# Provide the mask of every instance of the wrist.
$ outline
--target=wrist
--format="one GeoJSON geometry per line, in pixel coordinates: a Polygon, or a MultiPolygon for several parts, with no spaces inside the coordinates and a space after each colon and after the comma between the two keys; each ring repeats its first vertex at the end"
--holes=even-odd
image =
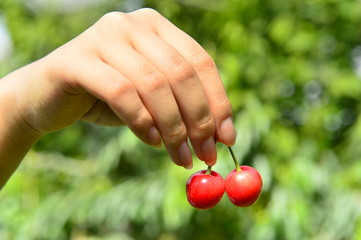
{"type": "MultiPolygon", "coordinates": [[[[9,139],[18,140],[29,142],[35,142],[44,134],[33,126],[30,121],[32,112],[32,108],[31,104],[26,102],[29,93],[26,92],[27,81],[25,81],[26,77],[31,76],[26,66],[0,79],[0,97],[1,101],[0,106],[0,113],[2,117],[0,121],[0,134],[6,135],[9,139]]],[[[31,67],[30,72],[33,70],[31,67]]]]}

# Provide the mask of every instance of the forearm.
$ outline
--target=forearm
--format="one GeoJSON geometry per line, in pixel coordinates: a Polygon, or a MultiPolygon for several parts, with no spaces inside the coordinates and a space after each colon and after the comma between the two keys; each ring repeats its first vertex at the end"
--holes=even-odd
{"type": "Polygon", "coordinates": [[[19,165],[21,161],[29,150],[40,137],[42,135],[30,127],[23,115],[17,104],[18,90],[17,86],[18,78],[25,77],[25,72],[21,69],[1,79],[0,80],[0,189],[4,186],[6,182],[19,165]]]}

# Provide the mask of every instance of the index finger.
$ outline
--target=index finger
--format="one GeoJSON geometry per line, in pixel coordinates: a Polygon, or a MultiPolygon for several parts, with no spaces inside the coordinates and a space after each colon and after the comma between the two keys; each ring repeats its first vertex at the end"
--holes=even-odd
{"type": "Polygon", "coordinates": [[[217,140],[229,146],[233,145],[235,143],[236,133],[233,123],[231,105],[228,98],[216,65],[213,60],[208,54],[197,42],[184,32],[179,29],[166,19],[158,15],[163,19],[158,22],[156,30],[158,35],[176,49],[186,58],[188,62],[192,64],[198,75],[200,81],[205,91],[209,104],[209,106],[216,122],[216,136],[217,140]]]}

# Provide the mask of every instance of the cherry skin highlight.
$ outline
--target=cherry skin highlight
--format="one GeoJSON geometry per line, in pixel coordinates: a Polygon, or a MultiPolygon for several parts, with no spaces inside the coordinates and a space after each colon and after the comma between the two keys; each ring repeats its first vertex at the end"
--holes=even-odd
{"type": "Polygon", "coordinates": [[[257,170],[249,166],[240,166],[241,170],[238,171],[235,169],[230,173],[227,176],[225,180],[225,190],[231,202],[235,205],[241,207],[247,207],[253,204],[258,198],[261,192],[262,186],[262,178],[257,170]]]}
{"type": "Polygon", "coordinates": [[[209,175],[206,170],[201,170],[191,175],[186,184],[186,189],[187,199],[190,204],[194,207],[200,209],[209,209],[214,207],[218,204],[221,199],[223,195],[225,190],[224,181],[221,175],[214,171],[210,171],[209,175]]]}

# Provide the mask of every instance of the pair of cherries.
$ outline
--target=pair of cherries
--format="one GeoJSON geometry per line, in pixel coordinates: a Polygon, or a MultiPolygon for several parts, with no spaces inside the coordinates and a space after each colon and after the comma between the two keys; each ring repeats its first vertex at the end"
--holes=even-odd
{"type": "Polygon", "coordinates": [[[214,207],[218,204],[225,192],[232,203],[237,206],[242,207],[247,207],[253,204],[258,198],[261,192],[262,186],[262,178],[257,170],[249,166],[239,166],[237,161],[231,148],[229,148],[231,154],[236,167],[233,171],[228,174],[225,181],[219,173],[212,171],[210,165],[207,170],[202,170],[191,175],[186,184],[187,201],[194,207],[200,209],[209,209],[214,207]]]}

